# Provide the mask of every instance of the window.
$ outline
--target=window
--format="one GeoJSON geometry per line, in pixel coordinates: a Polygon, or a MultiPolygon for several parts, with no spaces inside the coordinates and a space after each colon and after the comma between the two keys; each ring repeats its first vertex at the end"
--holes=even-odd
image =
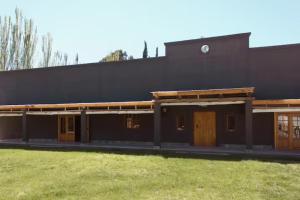
{"type": "Polygon", "coordinates": [[[288,129],[289,125],[288,116],[286,115],[278,115],[278,136],[281,138],[288,138],[288,131],[289,127],[288,129]]]}
{"type": "Polygon", "coordinates": [[[227,120],[226,118],[227,124],[227,131],[234,132],[236,128],[236,119],[235,115],[231,114],[227,114],[227,120]]]}
{"type": "Polygon", "coordinates": [[[140,124],[138,118],[133,116],[127,116],[126,119],[126,128],[131,129],[136,129],[140,128],[140,124]]]}
{"type": "Polygon", "coordinates": [[[300,139],[300,116],[294,116],[292,117],[293,121],[293,138],[296,139],[300,139]]]}
{"type": "Polygon", "coordinates": [[[74,132],[74,118],[72,115],[71,117],[67,117],[68,121],[68,132],[74,132]]]}
{"type": "Polygon", "coordinates": [[[60,123],[60,132],[62,133],[66,133],[66,127],[65,129],[66,125],[65,117],[61,117],[60,120],[61,120],[60,123]]]}
{"type": "Polygon", "coordinates": [[[176,127],[177,131],[184,131],[185,126],[185,122],[184,117],[183,115],[179,115],[177,116],[176,117],[176,127]]]}

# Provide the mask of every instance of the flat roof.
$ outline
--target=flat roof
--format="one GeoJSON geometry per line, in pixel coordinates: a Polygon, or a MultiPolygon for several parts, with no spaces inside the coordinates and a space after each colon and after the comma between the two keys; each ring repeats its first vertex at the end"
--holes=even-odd
{"type": "Polygon", "coordinates": [[[200,42],[202,41],[204,42],[214,40],[228,39],[235,38],[242,38],[244,37],[249,38],[249,37],[251,34],[251,32],[245,32],[247,33],[242,33],[226,35],[210,37],[206,37],[195,39],[186,40],[170,42],[163,43],[166,45],[164,46],[177,45],[184,44],[188,44],[196,42],[200,42]]]}

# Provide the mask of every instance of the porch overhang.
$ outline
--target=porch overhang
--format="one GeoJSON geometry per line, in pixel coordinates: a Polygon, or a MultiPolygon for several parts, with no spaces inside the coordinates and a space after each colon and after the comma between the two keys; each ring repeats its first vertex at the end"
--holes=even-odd
{"type": "Polygon", "coordinates": [[[222,101],[218,100],[219,101],[196,101],[190,102],[186,101],[168,102],[163,102],[162,101],[161,106],[200,106],[204,107],[214,105],[230,105],[241,104],[245,104],[245,100],[231,100],[223,99],[222,101]]]}
{"type": "Polygon", "coordinates": [[[213,98],[217,97],[221,98],[228,97],[250,97],[254,92],[255,87],[246,87],[242,88],[235,88],[217,89],[197,90],[192,90],[172,91],[158,91],[152,92],[152,94],[155,98],[156,99],[181,99],[186,98],[188,99],[193,98],[197,99],[204,98],[213,98]]]}
{"type": "Polygon", "coordinates": [[[253,103],[253,113],[268,113],[287,112],[300,112],[300,99],[278,99],[274,100],[254,100],[253,103]]]}
{"type": "Polygon", "coordinates": [[[80,115],[83,110],[89,115],[96,114],[142,114],[153,113],[153,101],[131,101],[129,102],[109,102],[87,103],[75,103],[53,104],[45,104],[11,105],[0,105],[0,117],[18,116],[22,116],[22,113],[25,111],[27,115],[80,115]]]}

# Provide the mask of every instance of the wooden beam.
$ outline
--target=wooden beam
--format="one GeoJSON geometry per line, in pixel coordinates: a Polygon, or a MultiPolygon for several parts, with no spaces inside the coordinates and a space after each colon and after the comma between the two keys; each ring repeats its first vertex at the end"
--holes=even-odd
{"type": "Polygon", "coordinates": [[[244,88],[235,88],[221,89],[217,89],[199,90],[194,90],[176,91],[158,91],[152,92],[153,96],[157,98],[162,97],[169,97],[176,96],[174,97],[181,96],[191,96],[210,95],[224,95],[233,94],[231,95],[238,94],[246,94],[246,95],[254,93],[254,87],[248,87],[244,88]]]}
{"type": "Polygon", "coordinates": [[[253,106],[267,106],[284,105],[300,105],[300,99],[278,99],[274,100],[254,100],[253,102],[253,106]]]}
{"type": "Polygon", "coordinates": [[[227,102],[185,102],[169,103],[161,103],[162,106],[189,106],[193,105],[200,106],[219,105],[230,105],[243,104],[246,102],[244,101],[229,101],[227,102]]]}
{"type": "Polygon", "coordinates": [[[86,111],[87,116],[88,115],[99,114],[152,114],[155,112],[152,110],[148,109],[146,110],[92,110],[86,111]]]}
{"type": "Polygon", "coordinates": [[[161,103],[175,103],[188,102],[192,103],[193,102],[232,102],[241,101],[252,100],[255,98],[251,97],[233,97],[229,98],[207,98],[193,99],[187,98],[189,99],[160,99],[156,101],[159,101],[161,103]]]}
{"type": "Polygon", "coordinates": [[[29,109],[27,110],[34,109],[73,109],[75,110],[79,108],[93,108],[97,107],[101,108],[114,107],[119,107],[117,108],[124,107],[135,107],[133,106],[149,107],[149,108],[153,105],[153,101],[133,101],[129,102],[108,102],[88,103],[75,103],[55,104],[37,104],[17,105],[0,105],[0,110],[5,110],[3,111],[10,110],[20,110],[29,109]]]}
{"type": "Polygon", "coordinates": [[[0,117],[20,117],[24,114],[21,113],[0,113],[0,117]]]}
{"type": "Polygon", "coordinates": [[[44,112],[36,111],[27,111],[27,115],[80,115],[81,112],[79,111],[42,111],[44,112]]]}
{"type": "Polygon", "coordinates": [[[270,113],[285,112],[300,112],[300,107],[268,107],[264,108],[255,108],[253,109],[253,113],[270,113]]]}

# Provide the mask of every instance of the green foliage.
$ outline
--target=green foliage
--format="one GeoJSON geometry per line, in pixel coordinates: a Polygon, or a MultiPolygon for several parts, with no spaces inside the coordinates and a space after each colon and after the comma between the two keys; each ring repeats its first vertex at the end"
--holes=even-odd
{"type": "MultiPolygon", "coordinates": [[[[34,67],[36,60],[35,54],[38,38],[37,32],[37,28],[34,24],[33,20],[31,19],[24,18],[20,9],[16,8],[15,11],[15,16],[14,20],[7,16],[3,17],[3,20],[0,15],[0,71],[5,70],[29,69],[34,67]]],[[[52,53],[52,36],[48,33],[47,35],[42,37],[42,57],[40,62],[40,66],[43,67],[53,66],[53,64],[58,65],[68,65],[68,54],[63,54],[57,51],[53,56],[52,53]]],[[[78,64],[78,53],[75,59],[78,64]]]]}
{"type": "Polygon", "coordinates": [[[113,52],[103,58],[100,62],[108,62],[119,61],[123,61],[128,59],[127,56],[128,58],[127,52],[122,50],[117,50],[113,52]]]}
{"type": "Polygon", "coordinates": [[[53,39],[50,33],[46,33],[48,34],[42,37],[42,60],[41,67],[49,67],[50,65],[50,63],[52,55],[52,47],[53,39]]]}
{"type": "Polygon", "coordinates": [[[227,199],[234,200],[260,200],[265,199],[280,200],[284,199],[291,200],[298,200],[300,195],[300,163],[288,163],[281,161],[275,162],[232,159],[217,160],[213,158],[199,159],[141,155],[121,155],[109,153],[44,151],[0,149],[0,200],[20,199],[24,200],[35,199],[113,199],[149,199],[170,199],[187,200],[199,199],[204,200],[208,199],[219,200],[227,199]]]}

